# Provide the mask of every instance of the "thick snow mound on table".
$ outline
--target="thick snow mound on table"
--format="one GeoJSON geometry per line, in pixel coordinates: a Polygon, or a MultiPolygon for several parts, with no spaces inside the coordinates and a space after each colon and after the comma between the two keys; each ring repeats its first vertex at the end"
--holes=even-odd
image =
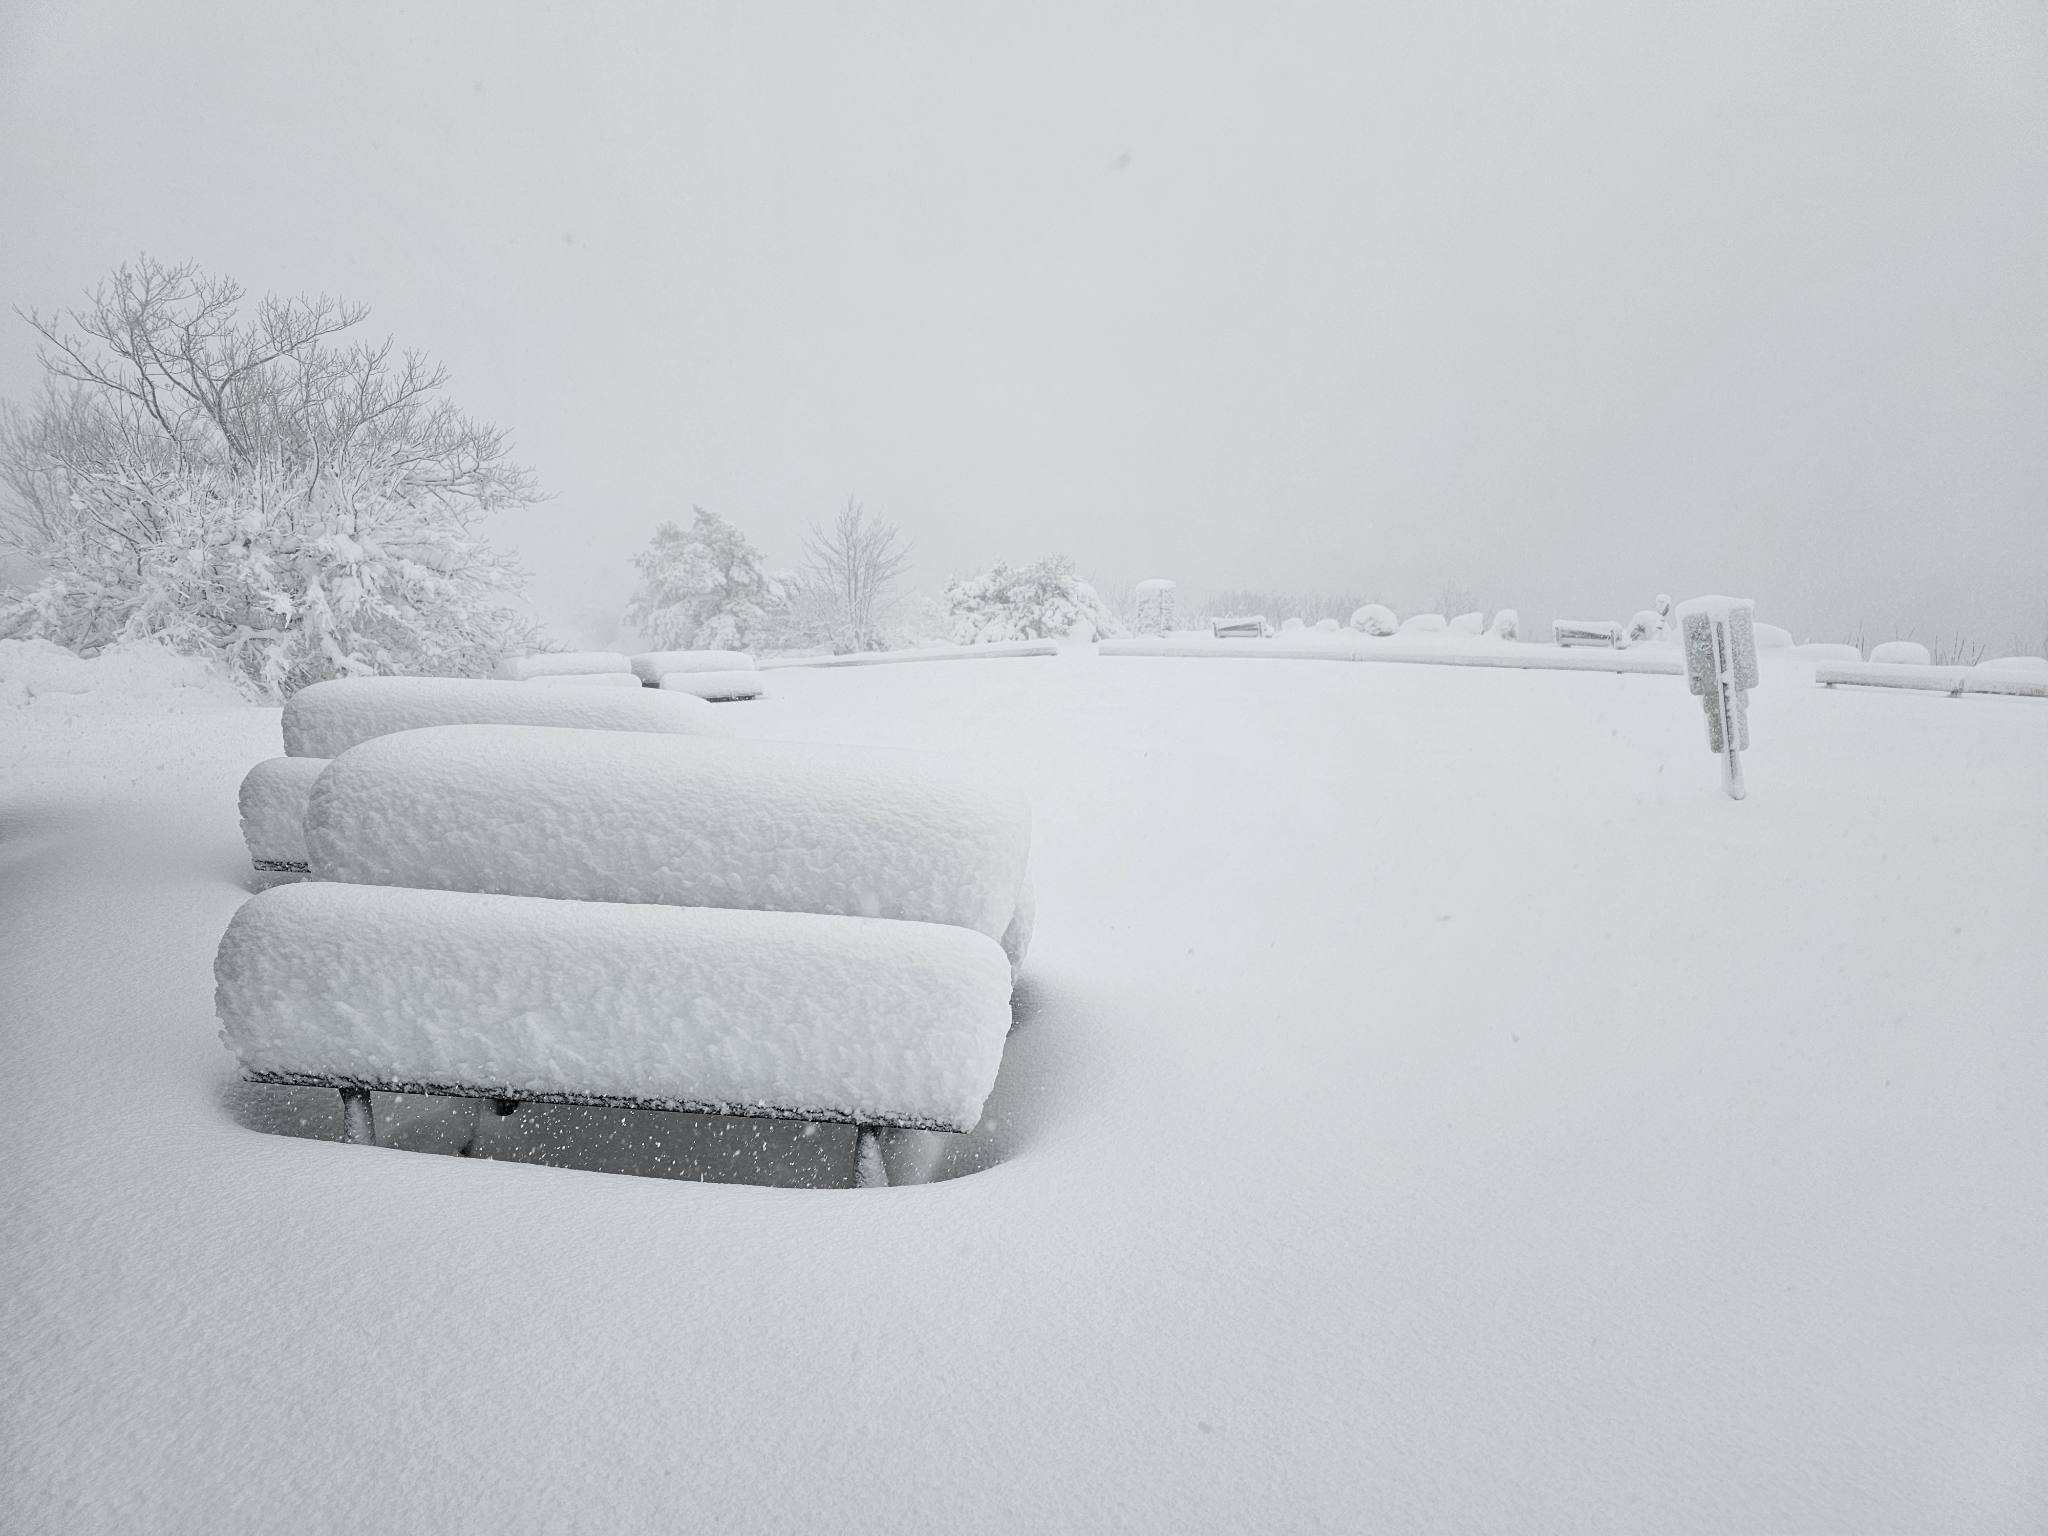
{"type": "Polygon", "coordinates": [[[780,1112],[836,1120],[971,1129],[995,1078],[1009,1024],[1010,973],[1001,949],[985,936],[957,927],[789,913],[688,909],[314,883],[276,887],[241,906],[215,956],[216,1002],[224,1039],[250,1073],[350,1079],[358,1083],[624,1098],[736,1112],[780,1112]]]}
{"type": "Polygon", "coordinates": [[[1874,663],[1925,666],[1931,664],[1931,654],[1927,646],[1918,642],[1902,640],[1895,640],[1880,643],[1871,650],[1869,660],[1874,663]]]}
{"type": "Polygon", "coordinates": [[[643,684],[638,676],[629,672],[560,674],[538,676],[522,680],[530,684],[543,686],[598,687],[639,687],[643,684]]]}
{"type": "Polygon", "coordinates": [[[526,680],[547,676],[627,673],[633,669],[623,653],[603,652],[559,652],[504,658],[498,663],[497,676],[505,680],[526,680]]]}
{"type": "Polygon", "coordinates": [[[662,676],[658,685],[665,690],[686,693],[711,702],[723,702],[759,698],[766,689],[763,674],[755,670],[738,671],[671,672],[662,676]]]}
{"type": "Polygon", "coordinates": [[[379,677],[329,680],[306,687],[286,701],[281,719],[285,751],[290,756],[334,757],[363,742],[401,731],[434,726],[477,723],[543,725],[605,731],[723,736],[732,727],[709,704],[686,695],[647,690],[518,687],[499,680],[379,677]]]}
{"type": "Polygon", "coordinates": [[[1001,938],[1013,918],[1024,882],[1030,839],[1029,811],[1022,798],[940,757],[893,749],[482,725],[416,731],[372,740],[336,758],[314,788],[306,833],[312,868],[319,879],[575,899],[846,914],[952,924],[1001,938]]]}
{"type": "Polygon", "coordinates": [[[677,650],[634,655],[630,662],[631,669],[644,685],[657,686],[664,676],[677,673],[698,672],[718,673],[756,670],[755,658],[749,653],[726,650],[677,650]]]}
{"type": "Polygon", "coordinates": [[[327,765],[326,758],[280,757],[257,763],[243,779],[238,796],[241,828],[252,862],[304,865],[307,861],[304,830],[305,815],[313,784],[327,765]]]}

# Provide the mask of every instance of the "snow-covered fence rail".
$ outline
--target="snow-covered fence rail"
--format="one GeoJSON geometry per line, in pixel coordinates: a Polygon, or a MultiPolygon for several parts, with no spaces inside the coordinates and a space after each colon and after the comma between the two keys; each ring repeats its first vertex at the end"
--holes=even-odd
{"type": "Polygon", "coordinates": [[[1132,657],[1193,657],[1360,662],[1389,662],[1449,666],[1681,675],[1684,663],[1675,651],[1642,652],[1563,649],[1515,642],[1465,644],[1455,640],[1407,644],[1367,637],[1310,646],[1279,643],[1229,644],[1194,636],[1190,638],[1108,640],[1098,645],[1100,655],[1132,657]]]}
{"type": "Polygon", "coordinates": [[[282,730],[287,756],[332,758],[358,743],[400,731],[439,725],[476,723],[550,725],[594,730],[695,735],[729,735],[732,728],[724,716],[705,701],[680,693],[628,688],[539,688],[498,680],[401,677],[368,677],[325,680],[297,692],[283,705],[282,730]]]}
{"type": "Polygon", "coordinates": [[[759,664],[763,670],[785,668],[866,666],[931,661],[969,660],[1057,656],[1059,648],[1057,642],[1050,640],[994,642],[983,644],[858,653],[830,656],[773,658],[759,664]]]}
{"type": "Polygon", "coordinates": [[[1982,667],[1930,666],[1878,662],[1844,663],[1821,664],[1815,668],[1815,682],[1830,688],[1839,684],[1943,692],[1951,695],[1982,694],[2048,698],[2048,676],[1982,667]]]}

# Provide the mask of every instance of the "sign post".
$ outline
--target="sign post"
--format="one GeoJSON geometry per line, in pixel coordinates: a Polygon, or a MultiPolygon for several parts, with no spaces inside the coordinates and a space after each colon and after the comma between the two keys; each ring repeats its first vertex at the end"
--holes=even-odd
{"type": "Polygon", "coordinates": [[[1747,692],[1759,684],[1759,675],[1753,625],[1754,602],[1750,599],[1713,596],[1691,599],[1677,607],[1689,689],[1700,698],[1706,717],[1709,749],[1722,758],[1722,787],[1731,798],[1739,800],[1746,796],[1739,753],[1750,745],[1747,718],[1747,692]]]}

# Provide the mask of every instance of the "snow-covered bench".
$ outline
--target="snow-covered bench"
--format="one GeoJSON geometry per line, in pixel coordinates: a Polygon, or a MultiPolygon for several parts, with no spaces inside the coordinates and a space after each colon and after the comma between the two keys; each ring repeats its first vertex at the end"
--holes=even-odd
{"type": "Polygon", "coordinates": [[[940,756],[887,749],[487,725],[428,728],[370,740],[336,758],[314,783],[304,818],[310,873],[322,880],[558,898],[868,916],[966,927],[998,941],[1020,965],[1029,939],[1029,809],[1021,797],[940,756]]]}
{"type": "Polygon", "coordinates": [[[342,1094],[345,1141],[374,1141],[371,1091],[448,1094],[492,1101],[501,1114],[529,1100],[842,1122],[857,1126],[857,1183],[886,1183],[879,1127],[963,1132],[974,1128],[994,1081],[1010,1022],[1010,966],[994,940],[963,926],[827,915],[594,902],[330,883],[276,887],[243,905],[216,953],[217,1004],[225,1038],[251,1081],[333,1087],[342,1094]]]}
{"type": "Polygon", "coordinates": [[[658,687],[664,690],[686,693],[713,703],[751,700],[762,696],[765,690],[763,675],[757,670],[732,671],[687,671],[666,673],[659,678],[658,687]]]}
{"type": "Polygon", "coordinates": [[[750,653],[728,650],[674,650],[637,654],[630,659],[631,670],[642,684],[649,687],[659,687],[666,676],[682,673],[717,673],[750,672],[756,670],[756,661],[750,653]]]}
{"type": "Polygon", "coordinates": [[[531,680],[547,677],[563,677],[630,674],[632,669],[625,654],[611,652],[555,652],[504,658],[498,663],[496,674],[499,679],[518,681],[531,680]]]}
{"type": "Polygon", "coordinates": [[[729,735],[732,727],[718,711],[688,694],[629,688],[520,687],[503,680],[401,677],[333,679],[308,686],[285,701],[281,725],[287,756],[330,758],[364,741],[408,729],[462,723],[549,725],[606,731],[700,735],[729,735]]]}
{"type": "Polygon", "coordinates": [[[1622,627],[1614,621],[1599,621],[1558,619],[1553,622],[1553,639],[1558,647],[1590,646],[1617,647],[1622,643],[1623,635],[1622,627]]]}

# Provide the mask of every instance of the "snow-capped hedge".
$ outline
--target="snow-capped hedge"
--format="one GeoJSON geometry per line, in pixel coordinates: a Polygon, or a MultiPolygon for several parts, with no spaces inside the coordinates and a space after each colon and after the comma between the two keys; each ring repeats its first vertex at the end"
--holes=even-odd
{"type": "Polygon", "coordinates": [[[376,677],[335,679],[311,685],[288,698],[281,713],[285,752],[294,757],[333,757],[362,742],[401,731],[439,725],[474,723],[546,725],[608,731],[709,735],[731,734],[731,724],[709,704],[684,694],[642,689],[532,688],[500,680],[376,677]]]}
{"type": "Polygon", "coordinates": [[[1881,643],[1872,648],[1868,659],[1874,663],[1900,665],[1914,665],[1925,666],[1931,664],[1931,654],[1927,646],[1917,642],[1902,640],[1894,640],[1881,643]]]}
{"type": "Polygon", "coordinates": [[[225,1038],[249,1073],[284,1078],[653,1102],[694,1109],[971,1130],[993,1083],[1010,1021],[1011,974],[999,945],[963,927],[818,915],[577,901],[307,882],[275,888],[242,905],[216,953],[217,1004],[225,1038]]]}
{"type": "Polygon", "coordinates": [[[1025,880],[1030,837],[1029,810],[1020,796],[942,757],[883,749],[513,726],[464,725],[385,735],[339,755],[313,787],[305,833],[312,872],[318,879],[574,899],[842,914],[950,924],[1000,940],[1012,924],[1025,880]]]}
{"type": "Polygon", "coordinates": [[[1380,604],[1366,604],[1355,610],[1351,617],[1349,627],[1362,633],[1377,637],[1393,636],[1399,626],[1399,621],[1392,610],[1380,604]]]}
{"type": "Polygon", "coordinates": [[[1071,560],[1053,555],[1021,568],[1000,562],[977,576],[949,580],[943,592],[950,638],[962,644],[1055,638],[1095,639],[1122,635],[1123,626],[1092,585],[1076,576],[1071,560]]]}

